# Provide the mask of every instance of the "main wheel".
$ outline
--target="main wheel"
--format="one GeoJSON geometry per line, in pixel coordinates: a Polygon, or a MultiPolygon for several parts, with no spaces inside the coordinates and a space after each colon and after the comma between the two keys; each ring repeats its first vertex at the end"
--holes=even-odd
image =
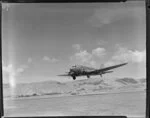
{"type": "Polygon", "coordinates": [[[87,74],[87,78],[90,78],[89,74],[88,76],[87,74]]]}
{"type": "Polygon", "coordinates": [[[77,77],[73,76],[73,80],[77,79],[75,78],[77,77]]]}

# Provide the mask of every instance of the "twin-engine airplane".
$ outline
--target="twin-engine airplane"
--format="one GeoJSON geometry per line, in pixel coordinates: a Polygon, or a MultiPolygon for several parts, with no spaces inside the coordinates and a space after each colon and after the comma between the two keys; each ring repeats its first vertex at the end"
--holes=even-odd
{"type": "Polygon", "coordinates": [[[72,80],[75,80],[77,76],[87,76],[87,78],[90,78],[90,76],[99,75],[102,77],[102,74],[111,73],[114,71],[107,71],[109,70],[123,66],[127,64],[128,63],[121,63],[123,64],[113,65],[115,66],[106,67],[98,69],[93,68],[80,65],[78,65],[72,66],[72,67],[69,72],[66,73],[68,74],[58,75],[59,76],[70,76],[74,79],[72,80]]]}

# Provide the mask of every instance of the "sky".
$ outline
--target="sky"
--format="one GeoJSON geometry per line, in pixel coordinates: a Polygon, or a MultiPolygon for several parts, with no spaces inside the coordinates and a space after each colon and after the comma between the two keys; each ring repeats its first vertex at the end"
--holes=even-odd
{"type": "MultiPolygon", "coordinates": [[[[14,87],[17,83],[36,82],[49,80],[62,82],[69,81],[74,81],[68,77],[59,77],[58,75],[69,71],[69,68],[74,65],[83,65],[96,68],[100,68],[102,64],[105,67],[126,62],[128,62],[128,65],[115,69],[113,73],[104,75],[104,77],[127,77],[140,78],[146,77],[146,20],[145,5],[144,1],[132,2],[120,3],[56,3],[47,4],[41,3],[34,3],[28,4],[23,3],[19,4],[5,3],[2,4],[2,47],[3,81],[4,83],[8,83],[14,87]]],[[[86,77],[80,77],[76,79],[86,79],[86,77]]]]}

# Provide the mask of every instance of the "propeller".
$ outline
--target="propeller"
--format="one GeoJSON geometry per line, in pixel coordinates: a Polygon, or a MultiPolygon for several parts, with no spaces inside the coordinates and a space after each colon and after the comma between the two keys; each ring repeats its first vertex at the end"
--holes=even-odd
{"type": "Polygon", "coordinates": [[[66,72],[66,74],[70,75],[74,74],[74,72],[71,68],[69,72],[66,72]]]}
{"type": "Polygon", "coordinates": [[[71,68],[68,73],[67,71],[66,74],[71,75],[67,77],[70,79],[70,78],[74,73],[74,72],[71,68]]]}

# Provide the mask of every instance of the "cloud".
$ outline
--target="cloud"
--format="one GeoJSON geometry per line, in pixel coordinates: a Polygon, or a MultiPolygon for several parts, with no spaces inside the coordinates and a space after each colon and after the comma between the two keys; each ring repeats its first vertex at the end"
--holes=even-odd
{"type": "Polygon", "coordinates": [[[96,67],[96,61],[92,60],[87,64],[92,66],[95,67],[96,67]]]}
{"type": "Polygon", "coordinates": [[[51,59],[49,57],[45,56],[43,58],[44,61],[49,61],[51,59]]]}
{"type": "Polygon", "coordinates": [[[52,63],[56,62],[60,61],[59,60],[55,58],[51,58],[50,60],[52,63]]]}
{"type": "Polygon", "coordinates": [[[137,63],[137,64],[140,63],[146,63],[146,51],[145,49],[141,51],[137,50],[133,50],[135,51],[126,48],[120,47],[119,46],[118,50],[117,50],[109,61],[105,63],[105,66],[109,66],[114,65],[120,63],[126,62],[137,63]]]}
{"type": "Polygon", "coordinates": [[[109,60],[111,61],[106,61],[108,62],[104,63],[104,67],[107,67],[115,65],[117,63],[115,61],[109,60]]]}
{"type": "Polygon", "coordinates": [[[60,61],[59,60],[53,57],[54,58],[49,58],[48,56],[44,56],[43,59],[45,61],[47,61],[53,63],[60,61]]]}
{"type": "Polygon", "coordinates": [[[107,43],[107,41],[103,40],[98,40],[97,44],[101,46],[107,43]]]}
{"type": "Polygon", "coordinates": [[[73,45],[73,48],[77,49],[75,53],[75,54],[70,57],[70,60],[78,63],[79,65],[79,63],[82,64],[90,65],[95,67],[96,66],[96,62],[94,58],[96,57],[100,58],[104,56],[106,53],[105,49],[103,48],[98,47],[98,48],[92,50],[91,53],[86,50],[84,50],[80,47],[79,49],[79,45],[73,45]]]}
{"type": "Polygon", "coordinates": [[[92,50],[92,54],[98,57],[101,57],[105,55],[106,54],[106,50],[103,48],[98,47],[98,48],[92,50]]]}
{"type": "Polygon", "coordinates": [[[16,83],[15,79],[16,81],[15,75],[16,77],[16,73],[14,68],[12,64],[10,64],[6,66],[2,66],[4,67],[2,68],[4,73],[8,74],[9,78],[9,83],[11,87],[15,87],[16,83]]]}
{"type": "Polygon", "coordinates": [[[2,69],[4,76],[5,78],[6,76],[6,80],[8,77],[8,81],[11,87],[15,87],[16,85],[16,80],[17,76],[20,76],[22,72],[23,73],[28,67],[29,69],[28,65],[24,64],[25,65],[20,65],[20,66],[16,68],[13,64],[12,65],[11,63],[7,65],[3,64],[2,69]]]}
{"type": "Polygon", "coordinates": [[[16,83],[15,79],[16,81],[15,75],[16,77],[16,73],[14,68],[12,64],[8,64],[10,65],[4,66],[2,68],[4,75],[5,73],[8,74],[9,78],[9,83],[11,87],[15,87],[16,83]]]}
{"type": "Polygon", "coordinates": [[[77,52],[72,56],[71,55],[71,59],[70,57],[71,61],[76,61],[79,65],[79,63],[82,64],[89,64],[87,65],[95,66],[96,64],[97,63],[93,60],[92,53],[91,55],[88,51],[87,53],[87,50],[79,50],[81,51],[77,52]]]}
{"type": "Polygon", "coordinates": [[[146,50],[140,51],[136,50],[132,51],[134,50],[130,50],[126,48],[119,48],[119,49],[112,58],[113,60],[120,61],[127,61],[125,62],[129,61],[135,63],[147,62],[146,61],[146,50]]]}
{"type": "Polygon", "coordinates": [[[16,69],[16,74],[18,75],[20,73],[24,72],[26,68],[27,70],[28,66],[26,65],[21,65],[20,67],[16,69]]]}
{"type": "Polygon", "coordinates": [[[3,65],[2,69],[4,74],[6,74],[8,77],[9,83],[11,87],[15,87],[16,85],[16,80],[17,76],[18,76],[28,68],[28,66],[26,65],[22,65],[18,68],[16,68],[11,64],[9,64],[6,66],[3,65]]]}
{"type": "Polygon", "coordinates": [[[87,62],[92,59],[92,55],[85,50],[75,53],[75,58],[81,60],[83,62],[87,62]]]}
{"type": "Polygon", "coordinates": [[[9,66],[3,66],[3,68],[2,68],[4,72],[9,72],[7,73],[12,72],[13,68],[12,64],[7,65],[9,66]]]}
{"type": "Polygon", "coordinates": [[[142,19],[144,16],[143,17],[144,13],[144,9],[145,11],[144,7],[138,6],[134,7],[136,6],[127,7],[122,5],[122,7],[119,7],[115,8],[117,7],[105,8],[99,8],[95,9],[94,13],[88,20],[88,24],[89,22],[92,26],[96,27],[100,27],[104,25],[109,24],[113,22],[118,20],[123,19],[130,17],[134,17],[138,20],[140,21],[144,19],[142,19]]]}
{"type": "Polygon", "coordinates": [[[30,63],[32,62],[32,58],[28,58],[27,62],[28,60],[28,63],[30,63]]]}
{"type": "Polygon", "coordinates": [[[113,12],[111,11],[110,11],[107,9],[96,9],[93,15],[89,18],[88,22],[93,26],[96,27],[100,27],[105,24],[109,24],[111,22],[111,18],[113,14],[109,12],[113,12]]]}
{"type": "Polygon", "coordinates": [[[5,72],[11,75],[16,76],[23,72],[25,72],[23,71],[29,67],[26,65],[21,65],[19,68],[15,69],[12,64],[10,64],[6,66],[3,66],[2,70],[3,68],[3,72],[5,72]]]}
{"type": "Polygon", "coordinates": [[[81,50],[81,48],[80,44],[73,44],[72,47],[76,50],[81,50]]]}

